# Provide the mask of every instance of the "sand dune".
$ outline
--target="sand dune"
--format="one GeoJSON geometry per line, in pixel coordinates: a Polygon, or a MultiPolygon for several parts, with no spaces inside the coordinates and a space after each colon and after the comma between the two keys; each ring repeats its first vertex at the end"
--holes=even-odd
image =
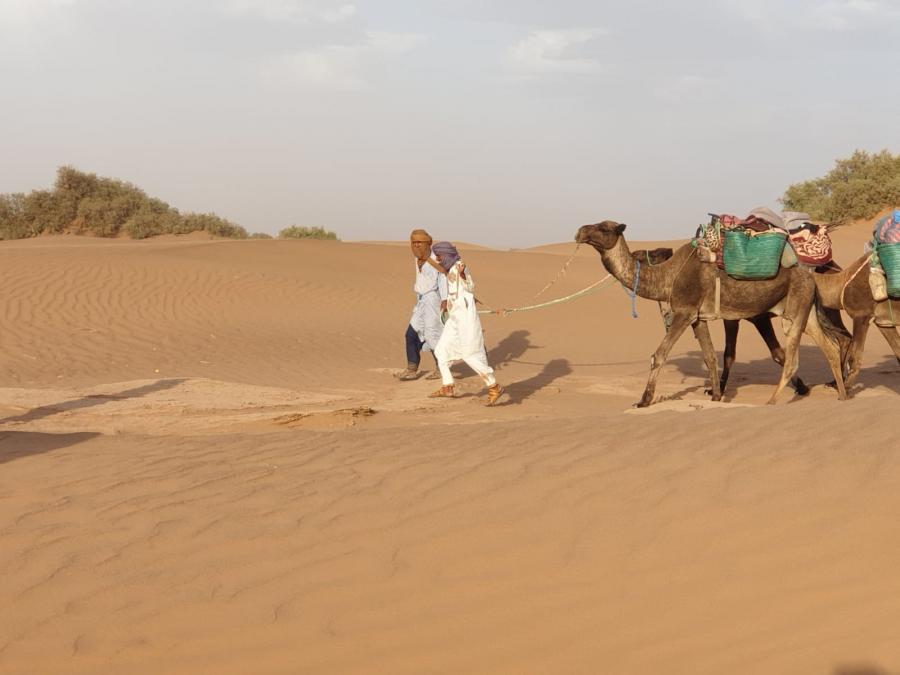
{"type": "MultiPolygon", "coordinates": [[[[748,673],[859,673],[900,668],[896,525],[898,364],[879,334],[872,332],[853,400],[837,402],[823,357],[811,343],[802,346],[801,374],[815,386],[809,398],[763,407],[779,372],[758,336],[745,329],[724,404],[704,397],[705,370],[692,337],[682,338],[660,378],[657,406],[634,410],[663,329],[655,303],[639,300],[634,320],[629,297],[616,286],[547,310],[484,316],[487,350],[511,396],[506,405],[486,410],[478,380],[461,370],[459,400],[428,400],[434,381],[399,383],[389,373],[404,364],[402,337],[411,304],[412,259],[404,246],[339,242],[166,240],[141,242],[46,238],[0,244],[5,290],[0,306],[0,673],[748,673]]],[[[506,251],[463,247],[483,301],[495,309],[515,307],[575,292],[607,275],[594,251],[583,248],[560,281],[535,300],[575,247],[564,243],[532,250],[506,251]]],[[[856,259],[868,234],[864,226],[837,230],[838,261],[856,259]]]]}

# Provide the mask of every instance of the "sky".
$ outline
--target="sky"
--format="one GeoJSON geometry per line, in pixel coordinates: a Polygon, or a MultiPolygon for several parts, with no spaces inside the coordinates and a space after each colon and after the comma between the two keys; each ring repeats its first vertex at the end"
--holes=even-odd
{"type": "Polygon", "coordinates": [[[55,0],[0,0],[0,193],[49,188],[61,164],[131,182],[183,211],[215,212],[254,231],[272,233],[291,225],[322,226],[346,240],[401,240],[415,227],[425,227],[437,238],[510,248],[571,240],[579,225],[610,219],[627,223],[635,240],[687,237],[708,211],[742,214],[761,204],[775,208],[789,184],[821,176],[855,149],[900,151],[900,0],[627,0],[55,0]]]}

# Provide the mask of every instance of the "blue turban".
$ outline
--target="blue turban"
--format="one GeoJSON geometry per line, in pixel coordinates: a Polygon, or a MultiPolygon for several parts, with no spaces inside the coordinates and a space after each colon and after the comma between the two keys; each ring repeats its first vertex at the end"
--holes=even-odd
{"type": "Polygon", "coordinates": [[[440,263],[443,268],[448,271],[452,268],[454,264],[460,260],[460,256],[455,246],[449,242],[443,241],[433,244],[432,249],[433,253],[437,256],[440,263]]]}
{"type": "Polygon", "coordinates": [[[896,224],[900,224],[900,209],[895,209],[893,212],[893,223],[896,224]]]}

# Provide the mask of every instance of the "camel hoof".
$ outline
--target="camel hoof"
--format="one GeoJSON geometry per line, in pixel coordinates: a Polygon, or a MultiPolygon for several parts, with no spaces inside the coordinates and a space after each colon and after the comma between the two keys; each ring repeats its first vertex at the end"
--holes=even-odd
{"type": "Polygon", "coordinates": [[[798,382],[794,387],[795,393],[799,396],[806,396],[810,394],[810,388],[802,382],[798,382]]]}
{"type": "Polygon", "coordinates": [[[722,401],[723,397],[720,393],[718,396],[714,395],[711,396],[711,400],[715,402],[719,402],[722,401]]]}
{"type": "Polygon", "coordinates": [[[639,408],[645,408],[650,406],[650,402],[646,402],[642,400],[632,405],[634,406],[632,407],[639,408]]]}

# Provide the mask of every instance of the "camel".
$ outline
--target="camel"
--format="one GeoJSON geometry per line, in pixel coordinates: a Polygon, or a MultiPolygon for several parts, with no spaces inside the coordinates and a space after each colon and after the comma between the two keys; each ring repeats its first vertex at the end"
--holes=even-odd
{"type": "MultiPolygon", "coordinates": [[[[743,320],[751,323],[766,344],[773,361],[780,366],[784,366],[784,351],[772,325],[772,313],[767,313],[749,317],[743,320]]],[[[724,395],[729,375],[737,357],[737,339],[740,320],[725,319],[725,350],[722,356],[722,373],[719,377],[719,387],[724,395]]],[[[671,258],[674,250],[670,248],[656,248],[652,250],[639,249],[631,252],[631,256],[643,265],[657,265],[671,258]]],[[[844,327],[840,312],[826,308],[825,312],[828,318],[841,334],[839,338],[842,355],[849,351],[850,335],[844,327]]],[[[798,396],[808,396],[809,388],[799,375],[795,375],[789,382],[798,396]]],[[[661,301],[659,308],[668,331],[670,316],[667,320],[668,310],[661,301]]],[[[840,271],[840,267],[832,263],[827,272],[840,271]]],[[[712,389],[707,389],[706,394],[712,394],[712,389]]],[[[842,356],[841,361],[846,361],[842,356]]],[[[900,362],[900,356],[896,359],[900,362]]]]}
{"type": "MultiPolygon", "coordinates": [[[[852,337],[845,360],[846,364],[845,386],[849,388],[855,382],[860,370],[865,343],[870,325],[873,319],[900,363],[900,338],[896,328],[900,315],[900,299],[890,299],[875,302],[868,281],[868,264],[871,256],[865,254],[846,268],[835,273],[813,273],[813,277],[821,304],[830,311],[827,315],[829,321],[843,329],[840,319],[840,310],[846,311],[853,321],[852,337]]],[[[730,350],[734,353],[737,335],[736,326],[733,335],[727,335],[730,350]]]]}
{"type": "MultiPolygon", "coordinates": [[[[765,313],[760,315],[743,319],[753,324],[764,341],[770,352],[771,358],[780,366],[784,365],[785,353],[778,340],[771,321],[771,314],[765,313]]],[[[724,393],[731,368],[736,358],[736,342],[739,329],[739,320],[724,320],[726,339],[726,347],[723,357],[723,367],[720,379],[720,389],[724,393]]],[[[657,265],[671,258],[674,252],[673,248],[657,248],[652,250],[636,250],[632,252],[632,257],[643,265],[657,265]]],[[[799,396],[809,395],[810,388],[796,375],[789,382],[799,396]]],[[[660,308],[667,330],[671,319],[670,310],[660,301],[660,308]]],[[[709,389],[706,394],[711,394],[713,390],[709,389]]]]}
{"type": "Polygon", "coordinates": [[[673,314],[672,324],[652,357],[649,378],[637,407],[647,407],[652,403],[658,375],[672,347],[687,327],[691,325],[702,351],[712,384],[712,400],[719,401],[722,397],[717,370],[717,361],[707,322],[718,318],[739,319],[752,317],[768,312],[782,316],[786,329],[785,358],[780,379],[768,402],[772,405],[797,369],[801,334],[806,329],[823,351],[835,377],[839,399],[846,399],[841,370],[840,352],[833,326],[820,326],[816,315],[809,321],[815,301],[815,283],[809,273],[797,267],[781,269],[775,278],[756,281],[738,281],[699,259],[693,246],[687,244],[678,249],[668,261],[655,266],[639,266],[632,256],[623,235],[627,225],[608,220],[597,224],[583,226],[576,232],[575,242],[588,244],[597,250],[606,269],[627,288],[641,297],[670,303],[673,314]]]}

